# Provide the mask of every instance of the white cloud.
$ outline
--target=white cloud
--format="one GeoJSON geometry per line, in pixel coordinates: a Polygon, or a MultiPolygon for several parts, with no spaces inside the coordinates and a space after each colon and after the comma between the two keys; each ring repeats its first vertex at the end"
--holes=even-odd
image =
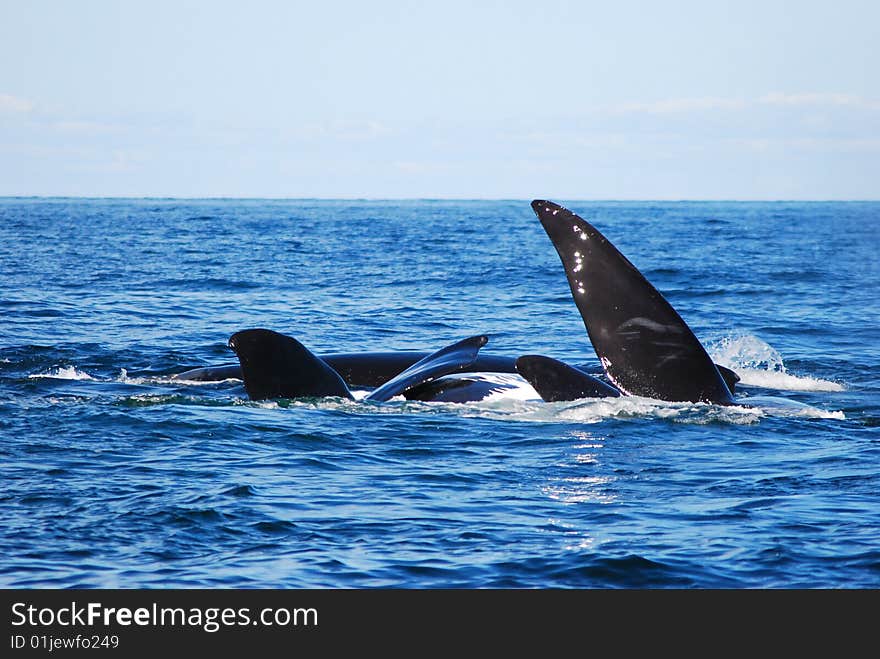
{"type": "Polygon", "coordinates": [[[54,128],[62,132],[87,136],[92,136],[110,133],[119,132],[121,127],[113,124],[103,123],[95,121],[87,121],[70,120],[66,121],[58,121],[53,124],[54,128]]]}
{"type": "Polygon", "coordinates": [[[429,161],[397,161],[391,164],[394,169],[400,172],[411,175],[433,174],[449,172],[453,170],[453,166],[449,163],[429,161]]]}
{"type": "Polygon", "coordinates": [[[880,152],[880,139],[870,137],[866,138],[856,137],[851,138],[827,137],[793,137],[791,138],[735,138],[722,140],[727,143],[746,150],[763,153],[775,150],[780,152],[796,150],[814,152],[840,152],[844,153],[857,152],[880,152]]]}
{"type": "Polygon", "coordinates": [[[17,113],[27,113],[33,110],[34,104],[29,100],[14,96],[5,94],[0,94],[0,112],[17,113]]]}
{"type": "Polygon", "coordinates": [[[627,103],[612,108],[612,112],[627,113],[639,113],[662,114],[679,113],[712,110],[738,110],[746,107],[747,103],[740,99],[716,97],[699,97],[697,98],[675,98],[649,102],[637,103],[627,103]]]}
{"type": "Polygon", "coordinates": [[[845,107],[859,109],[880,110],[880,101],[875,101],[856,95],[840,93],[811,92],[797,93],[771,92],[757,98],[749,99],[717,97],[692,97],[663,99],[652,101],[626,103],[612,106],[607,109],[613,114],[639,113],[652,114],[675,114],[721,110],[726,111],[743,110],[759,106],[794,107],[845,107]]]}
{"type": "Polygon", "coordinates": [[[780,92],[772,92],[759,98],[758,102],[762,104],[788,106],[808,106],[823,105],[861,107],[880,107],[877,103],[872,103],[858,96],[838,93],[801,93],[791,94],[780,92]]]}
{"type": "Polygon", "coordinates": [[[795,138],[787,141],[792,147],[806,150],[828,152],[828,151],[851,152],[875,152],[880,151],[880,139],[876,138],[829,138],[805,137],[803,138],[795,138]]]}
{"type": "Polygon", "coordinates": [[[301,125],[283,132],[287,139],[307,141],[329,139],[348,142],[353,141],[365,141],[387,137],[392,133],[391,129],[383,123],[372,120],[330,120],[301,125]]]}
{"type": "Polygon", "coordinates": [[[509,131],[501,135],[501,139],[515,143],[519,143],[538,148],[555,149],[574,146],[585,148],[611,148],[620,147],[626,144],[628,136],[624,134],[611,132],[599,132],[592,130],[579,130],[574,128],[550,131],[530,130],[523,132],[509,131]]]}

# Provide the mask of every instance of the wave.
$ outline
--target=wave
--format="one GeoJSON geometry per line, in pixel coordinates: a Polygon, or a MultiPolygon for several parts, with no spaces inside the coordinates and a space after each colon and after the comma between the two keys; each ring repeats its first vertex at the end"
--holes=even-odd
{"type": "Polygon", "coordinates": [[[750,396],[743,399],[743,403],[760,409],[769,416],[796,417],[815,419],[826,419],[845,420],[845,414],[841,411],[835,411],[823,410],[807,404],[775,396],[750,396]]]}
{"type": "Polygon", "coordinates": [[[738,425],[756,424],[764,414],[761,409],[736,406],[722,406],[700,403],[675,403],[634,396],[626,397],[578,401],[573,404],[563,404],[562,409],[550,409],[536,413],[536,420],[540,420],[546,413],[550,413],[555,421],[563,420],[591,424],[614,419],[655,419],[686,423],[705,424],[716,422],[738,425]]]}
{"type": "Polygon", "coordinates": [[[92,381],[96,379],[87,373],[78,369],[74,366],[67,366],[51,369],[45,373],[32,374],[27,377],[34,379],[38,379],[43,378],[69,380],[85,380],[92,381]]]}
{"type": "Polygon", "coordinates": [[[831,381],[804,376],[797,376],[782,372],[769,372],[753,369],[742,368],[734,369],[741,378],[742,385],[771,389],[795,391],[837,392],[846,390],[842,384],[831,381]]]}
{"type": "MultiPolygon", "coordinates": [[[[739,425],[757,423],[763,416],[845,420],[843,412],[825,410],[795,401],[773,396],[743,396],[741,405],[722,406],[705,403],[670,402],[635,396],[589,399],[560,403],[544,403],[532,388],[518,375],[497,374],[500,383],[519,386],[478,402],[460,403],[409,401],[400,396],[382,404],[362,401],[369,391],[354,390],[354,401],[334,398],[254,402],[238,398],[221,400],[211,397],[173,393],[128,395],[117,401],[120,405],[134,407],[175,404],[217,407],[244,406],[268,409],[299,409],[306,408],[339,411],[355,414],[398,414],[403,413],[452,414],[468,418],[481,418],[512,421],[553,423],[570,422],[589,424],[618,419],[656,419],[698,424],[719,423],[739,425]]],[[[736,370],[741,375],[743,384],[779,389],[818,391],[837,391],[843,388],[836,383],[787,374],[777,351],[754,336],[722,339],[713,351],[713,359],[736,370]],[[764,369],[753,368],[763,363],[764,369]]],[[[116,382],[131,385],[195,385],[213,389],[225,383],[241,383],[236,379],[214,382],[184,382],[165,376],[130,376],[123,367],[117,377],[101,380],[73,366],[64,366],[27,377],[70,380],[116,382]]]]}
{"type": "Polygon", "coordinates": [[[74,366],[54,367],[46,372],[27,375],[31,379],[54,379],[105,382],[113,382],[130,385],[171,385],[176,386],[183,385],[195,387],[200,386],[208,388],[215,388],[219,384],[238,383],[242,381],[237,378],[230,378],[222,380],[212,380],[208,381],[196,380],[191,381],[176,379],[171,375],[130,376],[126,369],[122,368],[116,377],[96,377],[74,366]]]}
{"type": "Polygon", "coordinates": [[[196,387],[200,386],[209,388],[216,387],[216,385],[230,383],[241,383],[241,379],[237,378],[229,378],[221,380],[184,380],[176,378],[172,375],[150,376],[130,376],[125,368],[122,368],[118,376],[113,381],[125,384],[142,385],[140,384],[153,385],[170,385],[175,386],[184,385],[190,387],[196,387]]]}
{"type": "MultiPolygon", "coordinates": [[[[526,402],[514,400],[476,403],[456,406],[463,408],[459,413],[464,416],[516,421],[547,423],[570,422],[585,424],[594,424],[612,420],[641,419],[654,419],[680,423],[702,425],[715,423],[739,425],[754,424],[765,418],[800,418],[845,420],[844,412],[826,410],[795,401],[777,397],[757,396],[743,399],[741,405],[723,406],[707,403],[669,402],[634,396],[616,398],[588,399],[565,403],[545,403],[530,401],[526,402]]],[[[437,403],[426,403],[426,405],[442,405],[437,403]]]]}
{"type": "MultiPolygon", "coordinates": [[[[563,403],[548,403],[514,397],[505,398],[491,397],[481,402],[461,403],[409,401],[397,396],[387,403],[362,402],[362,397],[368,392],[356,391],[356,401],[337,398],[254,401],[240,398],[218,398],[177,393],[156,393],[127,395],[116,400],[116,404],[125,407],[147,407],[173,405],[222,408],[241,406],[265,410],[290,411],[308,409],[341,412],[354,415],[447,414],[464,417],[517,422],[594,424],[612,420],[651,419],[698,425],[715,423],[739,425],[755,424],[765,417],[788,417],[845,420],[843,411],[829,411],[795,401],[773,396],[753,396],[742,398],[742,405],[722,406],[706,403],[669,402],[634,396],[615,398],[587,399],[563,403]]],[[[44,374],[30,377],[60,377],[64,379],[96,380],[90,376],[71,367],[59,369],[62,375],[44,374]]],[[[52,403],[71,403],[66,398],[52,403]]]]}
{"type": "Polygon", "coordinates": [[[844,386],[837,382],[789,373],[779,352],[774,348],[756,336],[748,334],[741,334],[724,337],[707,346],[708,351],[714,362],[733,370],[740,376],[742,385],[781,390],[800,391],[818,391],[833,392],[846,390],[844,386]]]}
{"type": "Polygon", "coordinates": [[[581,399],[577,401],[561,403],[551,403],[513,398],[486,400],[467,404],[411,401],[393,405],[363,405],[349,401],[317,402],[316,406],[353,411],[359,409],[369,413],[448,413],[466,417],[518,422],[595,424],[611,420],[644,419],[664,420],[679,423],[702,425],[714,423],[744,425],[757,423],[764,418],[801,418],[846,420],[843,411],[831,411],[779,397],[757,396],[743,399],[740,405],[724,406],[707,403],[671,402],[634,396],[616,398],[581,399]]]}

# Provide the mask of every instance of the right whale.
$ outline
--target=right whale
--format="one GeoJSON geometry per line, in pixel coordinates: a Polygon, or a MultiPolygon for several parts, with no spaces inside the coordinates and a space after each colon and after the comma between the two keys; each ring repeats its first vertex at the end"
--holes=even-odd
{"type": "MultiPolygon", "coordinates": [[[[739,377],[730,370],[716,365],[686,323],[669,303],[629,260],[596,228],[564,207],[546,200],[535,200],[530,204],[561,258],[573,298],[607,378],[620,393],[671,401],[705,402],[726,405],[734,404],[732,390],[739,377]]],[[[535,355],[524,355],[516,361],[517,371],[526,378],[545,400],[571,400],[590,396],[615,395],[594,390],[594,379],[579,378],[579,371],[555,360],[535,355]]]]}
{"type": "Polygon", "coordinates": [[[395,396],[424,401],[473,402],[492,396],[516,395],[519,385],[527,383],[546,402],[633,395],[665,400],[734,404],[732,393],[739,377],[730,369],[714,364],[696,337],[674,309],[646,279],[597,229],[570,211],[550,201],[535,200],[531,204],[562,260],[572,295],[604,371],[605,379],[599,379],[588,364],[571,366],[548,356],[524,354],[516,358],[478,354],[489,338],[481,334],[436,351],[313,354],[295,338],[262,328],[239,331],[228,340],[240,364],[190,369],[171,378],[180,381],[242,379],[250,399],[335,396],[352,399],[351,386],[373,388],[365,400],[384,402],[395,396]],[[500,380],[492,375],[517,373],[523,379],[500,380]]]}

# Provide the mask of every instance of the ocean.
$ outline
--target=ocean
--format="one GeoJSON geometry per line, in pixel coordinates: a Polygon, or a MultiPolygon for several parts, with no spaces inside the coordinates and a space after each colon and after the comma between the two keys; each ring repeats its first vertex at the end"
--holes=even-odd
{"type": "Polygon", "coordinates": [[[315,352],[433,350],[475,333],[490,335],[482,354],[543,354],[574,363],[598,363],[568,289],[562,265],[527,201],[397,201],[0,198],[0,587],[25,588],[879,588],[880,578],[880,202],[587,202],[556,199],[600,229],[672,303],[717,362],[739,372],[738,406],[674,403],[632,397],[552,403],[514,398],[467,404],[397,401],[374,403],[336,399],[249,401],[240,380],[185,384],[169,376],[196,366],[236,363],[226,341],[240,329],[263,327],[294,336],[315,352]]]}

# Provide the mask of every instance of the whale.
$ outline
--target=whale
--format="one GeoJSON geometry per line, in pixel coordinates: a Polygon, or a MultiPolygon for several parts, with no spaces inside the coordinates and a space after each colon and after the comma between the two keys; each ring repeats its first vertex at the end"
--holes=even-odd
{"type": "MultiPolygon", "coordinates": [[[[430,354],[426,351],[367,351],[344,353],[318,353],[319,358],[340,374],[348,386],[378,387],[430,354]]],[[[242,380],[241,364],[236,363],[193,368],[171,375],[170,379],[174,381],[193,382],[206,382],[233,379],[242,380]]],[[[479,354],[473,366],[477,372],[516,373],[515,361],[516,357],[501,355],[489,355],[479,354]]]]}
{"type": "MultiPolygon", "coordinates": [[[[313,353],[295,338],[264,328],[257,328],[236,332],[229,340],[228,345],[239,358],[245,388],[251,401],[278,398],[323,397],[331,396],[349,399],[355,398],[342,376],[324,360],[313,353]]],[[[364,400],[379,402],[386,402],[395,396],[403,395],[424,384],[443,376],[473,368],[480,348],[488,342],[488,335],[476,335],[446,346],[422,358],[368,393],[364,400]]]]}
{"type": "MultiPolygon", "coordinates": [[[[423,380],[418,387],[409,387],[400,394],[408,400],[463,403],[480,401],[492,397],[504,397],[505,392],[512,393],[523,389],[523,385],[530,383],[520,375],[527,357],[480,354],[466,372],[437,376],[423,380]]],[[[349,390],[379,387],[431,354],[423,351],[375,351],[344,353],[321,353],[316,356],[338,373],[349,390]]],[[[169,380],[183,384],[244,379],[241,364],[224,364],[216,366],[197,367],[172,375],[169,380]]],[[[591,391],[617,391],[597,379],[602,376],[588,363],[572,366],[565,366],[588,376],[587,381],[593,384],[591,391]]],[[[540,379],[545,401],[558,400],[560,394],[547,390],[554,375],[540,379]]],[[[248,393],[252,400],[265,398],[254,388],[248,393]]],[[[251,372],[248,377],[251,382],[260,377],[259,373],[251,372]]],[[[346,399],[350,396],[340,389],[337,393],[346,399]]],[[[310,392],[311,397],[317,396],[318,388],[310,392]]],[[[568,391],[567,396],[575,395],[568,391]]]]}
{"type": "Polygon", "coordinates": [[[733,393],[739,378],[734,371],[714,363],[692,330],[667,300],[621,252],[598,229],[568,209],[548,200],[533,200],[530,205],[560,258],[570,293],[601,367],[601,372],[589,364],[567,364],[550,356],[537,354],[493,355],[480,352],[490,339],[484,334],[468,337],[434,351],[388,351],[316,354],[293,337],[267,328],[244,329],[232,335],[227,343],[240,363],[193,368],[171,376],[179,382],[242,379],[249,399],[336,397],[355,400],[354,388],[370,390],[360,399],[380,403],[399,397],[409,400],[467,403],[497,397],[530,387],[536,397],[546,402],[629,396],[639,396],[667,401],[734,405],[733,393]]]}
{"type": "MultiPolygon", "coordinates": [[[[371,377],[377,386],[359,399],[372,402],[386,402],[397,395],[409,400],[443,402],[474,402],[521,388],[527,382],[517,373],[517,359],[501,356],[479,356],[479,350],[489,342],[488,335],[478,335],[461,340],[421,357],[421,353],[389,356],[385,353],[348,354],[343,359],[336,355],[317,356],[295,338],[266,328],[255,328],[236,332],[227,343],[239,359],[241,376],[249,399],[338,397],[353,400],[352,386],[363,387],[371,377]],[[516,378],[489,377],[491,374],[516,374],[516,378]]],[[[587,382],[596,378],[585,371],[580,371],[587,382]]]]}

